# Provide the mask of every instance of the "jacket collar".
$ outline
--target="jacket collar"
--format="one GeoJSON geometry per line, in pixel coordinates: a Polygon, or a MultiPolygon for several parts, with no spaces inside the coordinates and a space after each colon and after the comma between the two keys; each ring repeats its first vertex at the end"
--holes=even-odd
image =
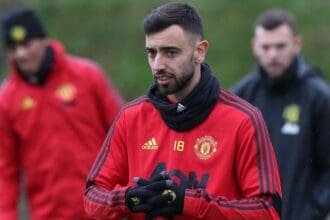
{"type": "Polygon", "coordinates": [[[220,86],[218,80],[212,75],[210,67],[206,64],[202,64],[201,69],[201,78],[199,82],[189,95],[179,102],[177,103],[169,103],[166,97],[162,95],[155,84],[152,86],[147,95],[154,106],[160,113],[165,123],[172,129],[178,131],[185,131],[189,130],[193,128],[204,121],[207,117],[215,105],[219,95],[220,90],[220,86]]]}

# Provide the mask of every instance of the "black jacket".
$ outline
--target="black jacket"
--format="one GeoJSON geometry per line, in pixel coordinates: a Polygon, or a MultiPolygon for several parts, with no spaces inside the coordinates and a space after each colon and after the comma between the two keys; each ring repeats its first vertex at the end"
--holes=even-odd
{"type": "Polygon", "coordinates": [[[233,90],[234,93],[258,107],[262,112],[268,128],[277,156],[282,184],[283,199],[282,202],[282,220],[322,220],[328,211],[329,213],[330,201],[330,92],[328,86],[319,73],[317,69],[312,67],[305,63],[301,57],[297,57],[285,75],[275,81],[269,79],[260,67],[256,69],[242,80],[238,84],[233,90]]]}

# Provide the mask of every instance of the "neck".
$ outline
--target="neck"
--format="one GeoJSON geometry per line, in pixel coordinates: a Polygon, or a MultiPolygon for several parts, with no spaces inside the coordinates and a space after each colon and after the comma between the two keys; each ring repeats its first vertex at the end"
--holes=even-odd
{"type": "Polygon", "coordinates": [[[280,76],[275,78],[270,78],[262,67],[261,70],[260,68],[262,76],[265,81],[268,88],[273,92],[282,92],[287,90],[292,84],[297,76],[298,65],[298,61],[297,57],[296,57],[285,72],[280,76]]]}
{"type": "Polygon", "coordinates": [[[194,75],[193,77],[187,85],[186,87],[177,92],[173,94],[167,95],[167,99],[172,103],[176,103],[179,102],[191,93],[191,92],[196,86],[200,80],[201,76],[201,65],[196,65],[194,71],[194,75]]]}

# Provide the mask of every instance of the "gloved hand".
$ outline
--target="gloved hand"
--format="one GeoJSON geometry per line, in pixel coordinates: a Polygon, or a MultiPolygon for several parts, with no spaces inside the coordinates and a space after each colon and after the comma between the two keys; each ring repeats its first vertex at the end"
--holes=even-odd
{"type": "Polygon", "coordinates": [[[176,215],[182,215],[184,203],[185,190],[179,187],[176,183],[169,179],[166,183],[167,188],[160,193],[155,195],[154,193],[147,201],[151,209],[148,213],[147,215],[147,219],[152,219],[157,216],[161,216],[171,218],[176,215]]]}
{"type": "Polygon", "coordinates": [[[166,172],[163,172],[153,177],[149,180],[144,179],[139,177],[135,177],[133,181],[137,184],[127,189],[125,197],[126,203],[129,209],[133,212],[146,212],[146,213],[151,211],[153,207],[153,204],[148,202],[150,198],[152,198],[158,195],[168,188],[169,182],[168,184],[169,178],[170,177],[164,173],[166,172]]]}

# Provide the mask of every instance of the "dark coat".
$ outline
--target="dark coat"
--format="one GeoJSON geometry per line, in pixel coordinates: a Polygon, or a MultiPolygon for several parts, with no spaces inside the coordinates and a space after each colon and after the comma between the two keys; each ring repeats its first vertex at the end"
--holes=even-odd
{"type": "Polygon", "coordinates": [[[301,220],[322,219],[329,210],[330,202],[330,95],[329,88],[317,68],[314,68],[305,63],[301,57],[297,57],[283,78],[274,81],[269,79],[260,67],[257,68],[243,79],[237,85],[233,90],[235,94],[248,101],[260,109],[266,122],[277,156],[282,184],[283,197],[282,210],[282,220],[301,220]]]}

